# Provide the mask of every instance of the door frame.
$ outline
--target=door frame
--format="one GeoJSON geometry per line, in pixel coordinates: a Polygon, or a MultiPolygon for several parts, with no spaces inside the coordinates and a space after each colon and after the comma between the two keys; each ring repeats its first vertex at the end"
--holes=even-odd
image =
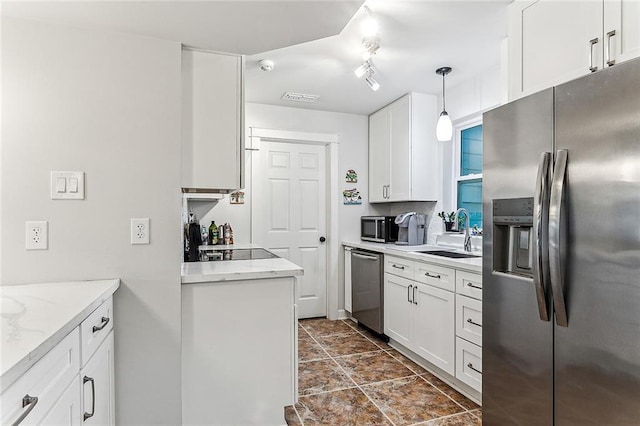
{"type": "MultiPolygon", "coordinates": [[[[309,144],[325,146],[327,171],[326,202],[328,209],[326,220],[327,238],[326,248],[327,252],[327,259],[326,266],[327,270],[325,286],[326,292],[326,306],[327,318],[334,320],[338,319],[339,287],[339,259],[340,249],[338,216],[339,208],[339,174],[338,169],[339,161],[339,138],[337,134],[305,132],[249,127],[247,147],[245,149],[250,152],[260,149],[261,142],[282,142],[296,144],[309,144]]],[[[251,218],[251,239],[253,242],[253,222],[251,218]]],[[[253,190],[253,171],[252,167],[251,180],[251,187],[253,190]]],[[[251,217],[253,217],[253,203],[251,203],[251,217]]]]}

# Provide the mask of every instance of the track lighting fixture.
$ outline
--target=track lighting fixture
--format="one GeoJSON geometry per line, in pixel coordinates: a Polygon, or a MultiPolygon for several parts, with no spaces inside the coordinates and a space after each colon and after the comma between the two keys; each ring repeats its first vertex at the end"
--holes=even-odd
{"type": "Polygon", "coordinates": [[[357,68],[354,72],[357,78],[360,78],[364,75],[368,73],[371,68],[371,64],[369,61],[365,61],[364,63],[357,68]]]}
{"type": "Polygon", "coordinates": [[[373,69],[370,69],[366,76],[365,80],[367,84],[372,91],[376,91],[380,88],[380,84],[373,78],[373,69]]]}
{"type": "Polygon", "coordinates": [[[373,14],[371,10],[366,6],[364,6],[365,17],[361,24],[361,31],[365,37],[371,37],[376,35],[379,27],[378,23],[373,14]]]}
{"type": "Polygon", "coordinates": [[[436,134],[438,141],[444,142],[452,140],[453,133],[453,129],[452,122],[446,110],[445,105],[445,76],[452,71],[452,67],[441,67],[436,70],[437,75],[442,75],[443,81],[443,91],[442,89],[443,97],[443,109],[439,117],[436,128],[436,134]]]}
{"type": "Polygon", "coordinates": [[[374,55],[376,54],[380,47],[379,43],[377,38],[366,38],[362,40],[363,53],[362,51],[362,59],[366,61],[370,59],[374,55]]]}

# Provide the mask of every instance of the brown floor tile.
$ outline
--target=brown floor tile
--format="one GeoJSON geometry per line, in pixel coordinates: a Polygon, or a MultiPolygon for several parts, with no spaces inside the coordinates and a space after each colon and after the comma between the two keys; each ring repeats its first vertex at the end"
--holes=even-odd
{"type": "Polygon", "coordinates": [[[433,420],[423,423],[426,426],[480,426],[481,422],[479,419],[468,413],[464,413],[456,415],[433,420]]]}
{"type": "Polygon", "coordinates": [[[353,331],[352,327],[340,320],[332,321],[325,318],[316,318],[312,319],[306,319],[299,322],[311,336],[316,337],[332,335],[351,332],[353,331]]]}
{"type": "Polygon", "coordinates": [[[327,354],[312,338],[308,337],[309,338],[298,338],[298,357],[299,361],[304,362],[313,360],[326,359],[330,357],[327,354]]]}
{"type": "Polygon", "coordinates": [[[354,329],[358,329],[358,324],[352,320],[348,319],[344,320],[341,321],[346,324],[352,328],[354,329]]]}
{"type": "Polygon", "coordinates": [[[300,397],[296,407],[304,425],[342,425],[346,426],[350,425],[354,426],[371,425],[391,425],[384,416],[359,389],[353,388],[344,390],[300,397]]]}
{"type": "Polygon", "coordinates": [[[427,372],[427,370],[417,364],[396,350],[395,349],[391,349],[386,351],[392,356],[398,360],[404,365],[410,369],[417,374],[423,374],[427,372]]]}
{"type": "Polygon", "coordinates": [[[396,425],[408,425],[462,412],[461,408],[450,399],[418,376],[371,384],[361,387],[364,391],[396,425]]]}
{"type": "Polygon", "coordinates": [[[308,338],[311,336],[304,330],[299,321],[298,326],[298,338],[308,338]]]}
{"type": "Polygon", "coordinates": [[[298,383],[300,395],[308,395],[340,389],[355,387],[353,382],[331,358],[326,360],[312,361],[299,363],[299,374],[298,383]]]}
{"type": "Polygon", "coordinates": [[[414,373],[398,361],[382,350],[377,352],[371,352],[347,356],[336,358],[336,360],[353,380],[360,385],[364,384],[414,375],[414,373]]]}
{"type": "Polygon", "coordinates": [[[478,409],[470,411],[470,413],[477,417],[481,420],[482,420],[482,411],[481,409],[478,409]]]}
{"type": "Polygon", "coordinates": [[[351,331],[353,332],[330,336],[318,337],[316,339],[331,356],[341,356],[373,351],[377,351],[380,349],[374,344],[355,331],[351,331]]]}
{"type": "Polygon", "coordinates": [[[286,406],[284,410],[285,412],[285,420],[288,426],[302,426],[302,424],[293,406],[286,406]]]}
{"type": "Polygon", "coordinates": [[[367,338],[372,341],[378,346],[382,349],[386,350],[391,349],[391,346],[390,346],[376,334],[372,332],[361,327],[358,327],[357,330],[361,333],[367,338]]]}
{"type": "Polygon", "coordinates": [[[421,375],[422,378],[428,381],[439,389],[460,405],[467,410],[474,410],[480,408],[480,406],[452,388],[448,385],[439,379],[429,373],[425,373],[427,374],[421,375]],[[431,380],[428,376],[432,376],[431,380]]]}

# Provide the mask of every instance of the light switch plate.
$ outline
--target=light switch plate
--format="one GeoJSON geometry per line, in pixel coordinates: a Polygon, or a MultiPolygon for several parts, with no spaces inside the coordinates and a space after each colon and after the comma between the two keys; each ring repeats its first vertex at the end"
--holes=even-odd
{"type": "Polygon", "coordinates": [[[26,250],[44,250],[48,249],[48,221],[26,221],[26,250]]]}
{"type": "Polygon", "coordinates": [[[150,244],[150,218],[131,218],[131,244],[150,244]]]}
{"type": "Polygon", "coordinates": [[[84,193],[84,188],[85,184],[84,179],[84,172],[80,171],[75,172],[71,171],[51,171],[51,199],[62,199],[81,200],[85,198],[84,193]]]}

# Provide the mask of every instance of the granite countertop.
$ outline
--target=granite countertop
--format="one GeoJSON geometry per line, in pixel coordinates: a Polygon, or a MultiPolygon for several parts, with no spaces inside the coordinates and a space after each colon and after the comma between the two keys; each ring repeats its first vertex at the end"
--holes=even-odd
{"type": "MultiPolygon", "coordinates": [[[[181,280],[182,284],[188,284],[208,282],[215,282],[273,278],[281,277],[302,276],[304,271],[303,268],[293,263],[286,259],[280,257],[268,259],[238,260],[218,261],[188,262],[182,263],[181,280]]],[[[257,245],[248,243],[246,244],[237,244],[230,246],[221,245],[215,246],[201,246],[200,248],[219,250],[234,249],[263,248],[257,245]]]]}
{"type": "Polygon", "coordinates": [[[419,251],[436,250],[443,250],[454,251],[464,253],[463,250],[453,248],[440,245],[430,245],[402,246],[391,243],[379,243],[360,241],[342,241],[342,245],[357,248],[368,250],[409,259],[427,262],[439,265],[478,273],[482,273],[482,254],[480,251],[470,252],[481,257],[473,258],[462,258],[458,259],[419,253],[419,251]]]}
{"type": "Polygon", "coordinates": [[[113,294],[121,284],[119,279],[34,284],[7,286],[0,286],[0,315],[1,319],[0,348],[0,393],[4,391],[85,319],[92,312],[113,294]]]}

